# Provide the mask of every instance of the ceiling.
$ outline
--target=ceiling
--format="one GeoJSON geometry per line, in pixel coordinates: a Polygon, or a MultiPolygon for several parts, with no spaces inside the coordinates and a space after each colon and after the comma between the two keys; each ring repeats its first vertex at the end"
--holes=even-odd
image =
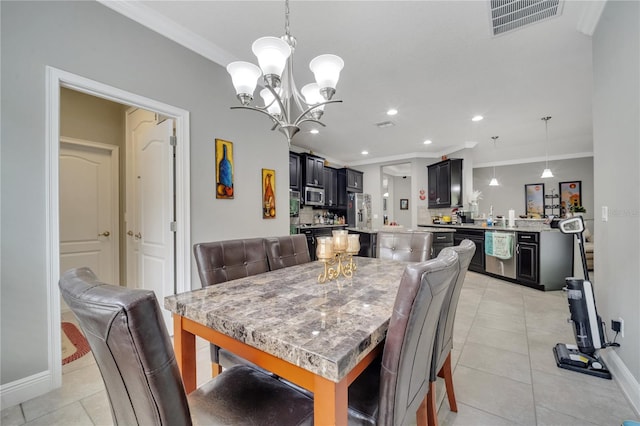
{"type": "MultiPolygon", "coordinates": [[[[498,36],[492,36],[489,1],[298,1],[290,4],[290,32],[299,41],[295,53],[295,77],[298,88],[314,79],[307,62],[321,53],[333,53],[342,57],[345,63],[334,99],[342,99],[343,103],[326,106],[323,121],[327,126],[314,136],[306,128],[293,138],[293,145],[322,154],[340,163],[354,165],[419,157],[438,158],[466,147],[471,149],[475,167],[538,161],[544,161],[547,149],[550,160],[593,155],[591,36],[604,2],[564,0],[560,15],[498,36]],[[543,116],[550,116],[548,148],[546,143],[543,116]],[[374,123],[392,120],[396,126],[379,129],[374,123]],[[390,107],[400,112],[391,118],[385,114],[390,107]],[[479,113],[485,120],[472,123],[471,118],[479,113]],[[490,136],[499,136],[495,146],[490,136]],[[427,139],[434,141],[429,146],[422,143],[427,139]]],[[[233,59],[258,63],[251,52],[251,43],[260,36],[284,34],[284,1],[158,1],[122,2],[104,1],[105,5],[136,20],[224,66],[233,59]]],[[[268,131],[271,125],[263,115],[244,111],[237,111],[268,131]]],[[[236,98],[229,98],[230,107],[238,104],[236,98]]]]}

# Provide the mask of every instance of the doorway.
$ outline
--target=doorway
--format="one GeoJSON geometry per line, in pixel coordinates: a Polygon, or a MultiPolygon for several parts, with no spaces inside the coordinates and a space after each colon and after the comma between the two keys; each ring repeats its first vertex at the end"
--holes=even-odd
{"type": "Polygon", "coordinates": [[[60,184],[60,91],[62,87],[119,103],[155,112],[174,121],[176,138],[175,149],[175,223],[171,224],[175,237],[175,269],[170,280],[172,282],[170,294],[187,291],[190,287],[191,264],[190,255],[190,200],[189,115],[187,111],[70,73],[51,67],[47,67],[46,128],[46,161],[48,184],[46,193],[47,237],[47,251],[48,325],[48,350],[49,368],[52,388],[60,387],[62,379],[61,356],[61,337],[60,322],[61,314],[58,284],[60,273],[60,184]]]}
{"type": "Polygon", "coordinates": [[[383,220],[389,224],[397,224],[409,229],[412,225],[411,206],[408,204],[411,199],[411,176],[412,164],[409,162],[381,166],[381,189],[383,205],[383,220]]]}

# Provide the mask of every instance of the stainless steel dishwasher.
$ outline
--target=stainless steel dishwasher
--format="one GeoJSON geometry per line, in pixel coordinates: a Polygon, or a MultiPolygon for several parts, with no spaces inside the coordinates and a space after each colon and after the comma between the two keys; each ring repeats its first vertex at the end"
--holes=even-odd
{"type": "Polygon", "coordinates": [[[516,240],[516,233],[494,230],[487,230],[485,233],[485,268],[486,272],[516,280],[516,254],[515,250],[516,240]]]}

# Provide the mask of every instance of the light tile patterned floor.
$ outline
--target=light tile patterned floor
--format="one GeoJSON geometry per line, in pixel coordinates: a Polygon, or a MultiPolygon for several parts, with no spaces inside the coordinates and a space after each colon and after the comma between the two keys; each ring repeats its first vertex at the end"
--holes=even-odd
{"type": "MultiPolygon", "coordinates": [[[[571,326],[565,321],[569,314],[564,292],[542,292],[469,272],[462,291],[456,319],[452,357],[454,368],[454,382],[458,405],[458,413],[451,412],[444,394],[442,382],[438,381],[439,421],[442,426],[485,425],[583,425],[620,425],[624,419],[638,420],[615,382],[592,377],[556,368],[551,348],[558,342],[574,343],[571,326]]],[[[63,367],[63,386],[55,391],[2,411],[1,426],[22,425],[112,425],[111,414],[101,378],[92,357],[88,355],[63,367]]],[[[198,384],[209,380],[210,371],[208,343],[198,339],[198,384]]]]}

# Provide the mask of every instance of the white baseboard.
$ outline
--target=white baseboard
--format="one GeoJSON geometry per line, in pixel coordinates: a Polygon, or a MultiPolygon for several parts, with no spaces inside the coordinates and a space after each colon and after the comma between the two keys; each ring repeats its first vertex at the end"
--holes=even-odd
{"type": "Polygon", "coordinates": [[[13,406],[49,392],[55,388],[53,377],[51,371],[46,371],[0,386],[0,410],[13,406]]]}
{"type": "Polygon", "coordinates": [[[633,375],[615,351],[611,350],[601,351],[600,355],[604,360],[608,368],[635,412],[636,415],[640,417],[640,384],[633,375]]]}

